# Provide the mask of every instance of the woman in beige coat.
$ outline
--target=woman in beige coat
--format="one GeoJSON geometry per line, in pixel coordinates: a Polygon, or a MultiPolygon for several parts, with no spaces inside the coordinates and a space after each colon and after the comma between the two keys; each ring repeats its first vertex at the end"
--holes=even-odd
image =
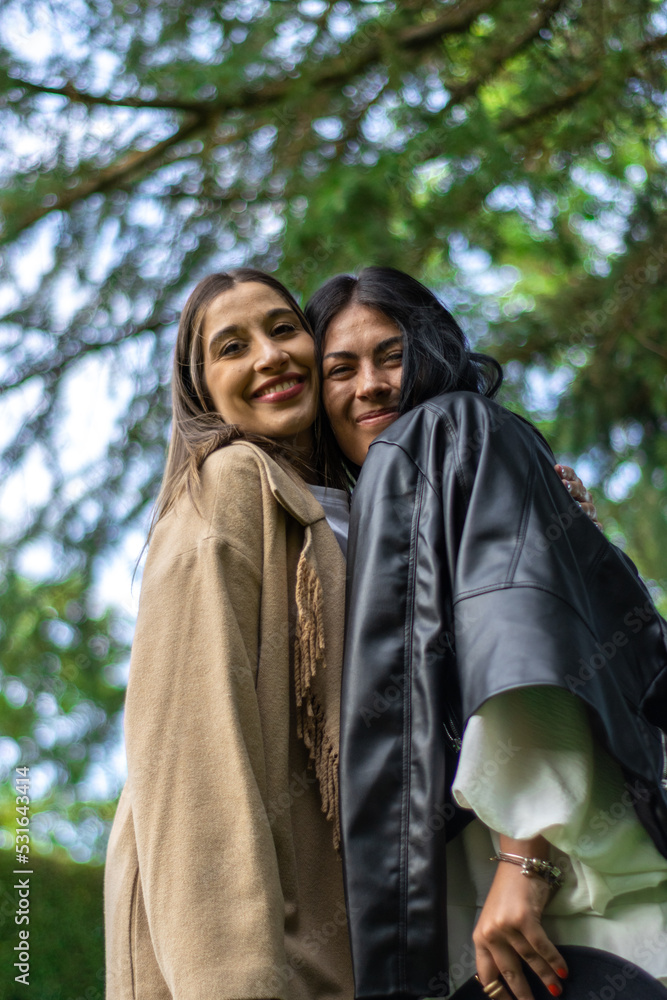
{"type": "Polygon", "coordinates": [[[188,300],[180,322],[174,367],[172,441],[145,567],[124,720],[129,772],[109,841],[105,888],[108,1000],[210,1000],[351,998],[353,994],[340,864],[336,856],[338,716],[343,625],[344,559],[319,505],[293,468],[310,459],[319,388],[313,340],[298,304],[277,280],[247,268],[229,275],[213,275],[201,282],[188,300]]]}

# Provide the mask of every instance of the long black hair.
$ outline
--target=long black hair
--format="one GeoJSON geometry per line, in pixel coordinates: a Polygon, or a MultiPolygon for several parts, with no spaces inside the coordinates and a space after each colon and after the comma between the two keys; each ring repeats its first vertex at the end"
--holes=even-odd
{"type": "MultiPolygon", "coordinates": [[[[304,310],[314,334],[318,356],[321,365],[325,335],[330,324],[338,314],[353,302],[378,310],[394,323],[404,336],[401,391],[398,412],[402,414],[440,393],[466,390],[493,398],[504,380],[501,364],[489,355],[473,352],[465,335],[456,320],[432,292],[416,279],[398,269],[382,266],[370,266],[363,269],[358,276],[340,275],[330,279],[311,297],[304,310]]],[[[326,467],[329,480],[342,484],[334,469],[343,456],[336,448],[328,420],[323,416],[323,453],[320,460],[326,467]]]]}
{"type": "Polygon", "coordinates": [[[503,380],[502,366],[491,356],[471,351],[467,338],[453,316],[430,290],[410,275],[391,267],[368,266],[357,275],[339,275],[329,280],[313,295],[304,310],[313,330],[318,350],[321,355],[326,330],[336,315],[353,302],[377,309],[393,322],[404,335],[402,383],[399,412],[404,413],[430,398],[444,392],[467,390],[492,398],[498,391],[503,380]]]}

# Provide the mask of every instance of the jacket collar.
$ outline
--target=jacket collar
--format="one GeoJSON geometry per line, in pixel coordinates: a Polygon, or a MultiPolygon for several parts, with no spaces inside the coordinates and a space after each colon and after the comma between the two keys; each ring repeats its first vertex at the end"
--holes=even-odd
{"type": "Polygon", "coordinates": [[[310,491],[305,483],[294,479],[260,447],[248,441],[236,441],[230,446],[235,447],[240,446],[250,448],[254,452],[266,475],[269,486],[276,501],[295,519],[304,526],[313,524],[324,519],[325,515],[321,506],[310,491]]]}

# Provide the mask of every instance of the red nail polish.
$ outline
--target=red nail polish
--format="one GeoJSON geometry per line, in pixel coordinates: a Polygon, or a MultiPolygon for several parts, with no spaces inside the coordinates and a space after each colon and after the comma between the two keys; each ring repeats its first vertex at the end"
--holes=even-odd
{"type": "Polygon", "coordinates": [[[560,978],[564,979],[568,977],[568,970],[565,968],[560,968],[556,969],[557,974],[560,978]]]}
{"type": "Polygon", "coordinates": [[[556,984],[549,984],[548,989],[551,994],[556,997],[561,995],[562,991],[562,988],[556,984]]]}

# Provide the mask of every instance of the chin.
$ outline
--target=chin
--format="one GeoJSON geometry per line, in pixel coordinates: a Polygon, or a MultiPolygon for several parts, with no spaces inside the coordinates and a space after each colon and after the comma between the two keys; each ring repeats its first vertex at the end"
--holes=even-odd
{"type": "Polygon", "coordinates": [[[308,435],[314,421],[305,419],[303,420],[286,422],[283,426],[277,427],[274,424],[271,429],[263,432],[266,436],[272,437],[276,439],[290,441],[296,441],[297,438],[301,439],[303,435],[308,435]]]}
{"type": "Polygon", "coordinates": [[[367,456],[369,445],[345,455],[349,461],[358,466],[362,466],[367,456]]]}
{"type": "Polygon", "coordinates": [[[254,428],[254,432],[270,438],[280,439],[293,437],[301,433],[312,425],[314,418],[310,418],[310,414],[283,413],[285,414],[274,414],[272,418],[266,419],[257,423],[254,428]]]}

